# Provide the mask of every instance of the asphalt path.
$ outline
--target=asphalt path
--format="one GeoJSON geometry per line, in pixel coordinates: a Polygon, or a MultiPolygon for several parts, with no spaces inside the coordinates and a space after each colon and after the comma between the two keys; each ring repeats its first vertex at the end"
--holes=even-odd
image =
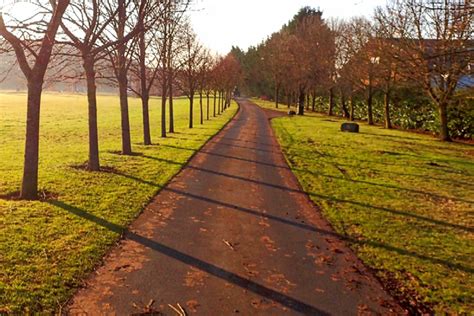
{"type": "Polygon", "coordinates": [[[319,210],[302,190],[285,161],[270,125],[270,119],[283,113],[263,110],[245,99],[239,99],[240,110],[231,122],[196,154],[179,174],[160,192],[131,226],[121,241],[106,257],[103,265],[94,272],[86,282],[85,287],[77,292],[67,310],[69,314],[108,315],[152,314],[179,315],[170,305],[177,309],[181,306],[188,315],[320,315],[399,314],[404,312],[383,289],[378,281],[357,259],[353,253],[322,217],[319,210]]]}

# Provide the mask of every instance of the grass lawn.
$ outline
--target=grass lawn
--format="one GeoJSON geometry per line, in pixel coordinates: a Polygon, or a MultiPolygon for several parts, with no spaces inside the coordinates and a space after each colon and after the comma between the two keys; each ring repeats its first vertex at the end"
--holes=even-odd
{"type": "MultiPolygon", "coordinates": [[[[139,99],[130,98],[130,114],[133,150],[141,155],[123,156],[113,153],[121,149],[119,99],[114,96],[101,96],[98,100],[99,131],[101,162],[102,166],[113,167],[117,173],[91,173],[72,167],[83,164],[87,159],[88,147],[86,96],[78,95],[45,94],[42,101],[39,187],[55,195],[54,201],[36,202],[0,200],[0,313],[51,312],[59,309],[86,275],[98,264],[107,250],[119,237],[119,233],[111,231],[77,214],[100,218],[125,228],[140,212],[147,203],[168,180],[179,171],[194,152],[177,148],[182,147],[198,149],[212,136],[218,132],[237,110],[235,103],[221,116],[199,125],[199,109],[196,105],[194,130],[188,129],[188,104],[186,99],[177,100],[175,104],[176,133],[165,139],[160,138],[160,99],[151,100],[151,121],[153,146],[142,146],[141,106],[139,99]]],[[[26,95],[21,93],[0,93],[0,196],[19,190],[22,171],[26,110],[26,95]]]]}
{"type": "MultiPolygon", "coordinates": [[[[432,310],[438,313],[473,313],[474,304],[474,146],[456,143],[442,143],[433,137],[361,124],[361,134],[343,133],[339,131],[341,119],[311,113],[304,117],[289,117],[274,119],[272,123],[289,164],[305,189],[338,233],[346,238],[366,265],[374,269],[391,293],[399,297],[405,305],[410,304],[427,311],[432,310]]],[[[257,101],[263,107],[274,109],[273,102],[257,101]]]]}

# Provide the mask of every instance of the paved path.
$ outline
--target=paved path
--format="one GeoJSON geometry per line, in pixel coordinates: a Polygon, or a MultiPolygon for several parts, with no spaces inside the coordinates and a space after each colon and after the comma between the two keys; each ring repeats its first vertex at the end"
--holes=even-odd
{"type": "Polygon", "coordinates": [[[284,315],[301,314],[312,315],[325,314],[344,315],[374,313],[401,313],[400,309],[366,270],[320,216],[316,208],[300,190],[295,178],[289,170],[271,130],[268,117],[274,115],[244,100],[240,100],[240,110],[232,122],[197,154],[186,167],[153,201],[131,227],[125,238],[105,259],[105,264],[90,277],[85,288],[79,291],[68,308],[71,314],[86,313],[90,315],[148,313],[178,315],[167,305],[179,303],[188,314],[207,315],[284,315]]]}

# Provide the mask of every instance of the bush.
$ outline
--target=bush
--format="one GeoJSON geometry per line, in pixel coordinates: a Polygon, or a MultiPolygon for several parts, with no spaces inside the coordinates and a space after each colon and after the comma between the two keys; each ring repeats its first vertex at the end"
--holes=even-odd
{"type": "Polygon", "coordinates": [[[462,138],[467,139],[472,139],[474,135],[474,99],[471,99],[459,97],[455,102],[454,105],[450,106],[448,110],[449,127],[452,137],[462,138]]]}

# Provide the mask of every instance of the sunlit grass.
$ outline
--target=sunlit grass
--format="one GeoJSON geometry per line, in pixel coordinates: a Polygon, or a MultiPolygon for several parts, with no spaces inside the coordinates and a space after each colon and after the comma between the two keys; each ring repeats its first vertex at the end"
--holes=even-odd
{"type": "MultiPolygon", "coordinates": [[[[100,96],[98,108],[101,164],[114,169],[114,173],[90,173],[73,167],[87,161],[88,142],[86,97],[82,95],[44,94],[42,103],[39,188],[51,193],[58,202],[33,202],[0,200],[0,313],[34,311],[50,312],[58,308],[80,283],[82,278],[98,263],[108,248],[119,238],[119,234],[104,228],[93,222],[77,216],[71,210],[77,209],[125,228],[139,213],[147,203],[170,178],[177,173],[192,155],[193,151],[178,148],[198,149],[232,117],[238,107],[235,103],[221,116],[199,125],[199,109],[195,106],[195,129],[188,129],[188,104],[186,99],[176,100],[175,107],[176,132],[165,139],[160,138],[160,99],[151,100],[151,121],[153,146],[143,146],[140,100],[130,97],[130,114],[133,149],[138,155],[124,156],[114,153],[121,149],[120,115],[118,98],[114,96],[100,96]]],[[[0,93],[0,196],[19,190],[22,171],[25,124],[25,93],[0,93]]]]}
{"type": "MultiPolygon", "coordinates": [[[[305,117],[289,117],[274,119],[272,123],[290,166],[314,202],[319,205],[324,215],[339,233],[347,239],[365,264],[374,269],[393,294],[401,297],[407,305],[411,299],[432,308],[437,312],[466,313],[474,310],[474,217],[474,149],[472,145],[441,142],[429,136],[384,129],[361,123],[361,133],[357,134],[339,132],[342,120],[309,112],[305,117]]],[[[266,101],[257,101],[264,108],[274,108],[274,104],[266,101]]]]}

